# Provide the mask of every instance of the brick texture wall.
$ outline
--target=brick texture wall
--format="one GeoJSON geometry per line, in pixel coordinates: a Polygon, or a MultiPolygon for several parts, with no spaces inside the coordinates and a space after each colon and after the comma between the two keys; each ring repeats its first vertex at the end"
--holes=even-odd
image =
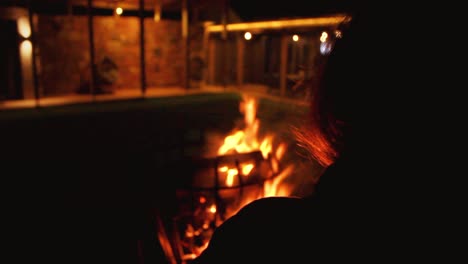
{"type": "MultiPolygon", "coordinates": [[[[76,93],[81,83],[89,80],[89,64],[90,58],[88,32],[88,21],[86,16],[40,16],[37,24],[39,77],[42,95],[59,95],[76,93]]],[[[116,17],[100,16],[94,18],[95,63],[99,63],[106,56],[116,63],[118,70],[117,78],[111,89],[140,89],[140,30],[139,17],[116,17]]],[[[149,18],[145,20],[145,55],[147,87],[182,86],[184,61],[182,49],[181,25],[179,21],[165,20],[156,23],[149,18]]]]}

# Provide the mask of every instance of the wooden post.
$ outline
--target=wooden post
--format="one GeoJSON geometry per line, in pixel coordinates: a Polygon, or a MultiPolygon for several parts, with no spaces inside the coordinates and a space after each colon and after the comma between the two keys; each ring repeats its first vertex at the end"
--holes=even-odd
{"type": "Polygon", "coordinates": [[[227,88],[229,72],[228,71],[228,64],[227,66],[228,61],[227,58],[229,57],[227,53],[228,53],[228,45],[227,41],[228,35],[227,27],[228,21],[228,4],[229,6],[228,0],[224,0],[223,2],[222,11],[222,23],[223,27],[222,36],[222,52],[223,56],[222,65],[223,85],[225,89],[227,88]]]}
{"type": "Polygon", "coordinates": [[[28,15],[31,32],[31,36],[30,37],[32,44],[32,64],[33,80],[34,94],[36,108],[40,106],[40,99],[39,88],[37,72],[36,57],[36,51],[35,53],[37,43],[36,39],[33,16],[34,16],[31,0],[29,0],[28,5],[29,9],[28,10],[28,15]]]}
{"type": "Polygon", "coordinates": [[[292,42],[291,49],[291,62],[288,66],[288,72],[292,72],[294,73],[296,72],[296,68],[298,61],[297,62],[298,50],[297,44],[296,42],[292,42]]]}
{"type": "Polygon", "coordinates": [[[189,62],[189,55],[190,57],[189,50],[189,37],[188,39],[189,32],[189,28],[188,7],[188,1],[186,0],[182,0],[182,37],[183,41],[184,63],[184,69],[183,88],[188,89],[190,85],[189,86],[190,81],[189,70],[190,69],[189,62]]]}
{"type": "Polygon", "coordinates": [[[213,85],[215,81],[216,66],[216,50],[218,46],[217,44],[216,46],[216,40],[213,39],[208,42],[208,57],[207,61],[208,83],[212,85],[213,85]]]}
{"type": "Polygon", "coordinates": [[[146,93],[146,80],[145,59],[145,42],[144,44],[145,37],[144,33],[145,29],[144,24],[144,0],[140,0],[139,3],[139,9],[140,29],[140,75],[141,79],[140,81],[141,87],[142,97],[145,97],[146,93]]]}
{"type": "Polygon", "coordinates": [[[210,34],[207,28],[209,24],[205,24],[204,26],[203,41],[203,45],[202,50],[203,48],[202,56],[204,62],[204,66],[202,70],[202,79],[201,88],[205,88],[206,85],[208,81],[208,69],[210,64],[209,57],[209,53],[208,53],[210,49],[209,44],[209,40],[210,34]]]}
{"type": "Polygon", "coordinates": [[[280,73],[279,71],[280,77],[280,93],[281,97],[286,95],[287,83],[287,72],[288,66],[287,68],[288,56],[288,50],[289,36],[285,35],[284,34],[281,38],[280,51],[280,73]]]}
{"type": "Polygon", "coordinates": [[[88,17],[88,28],[89,40],[90,62],[90,74],[91,78],[90,83],[90,90],[92,97],[93,102],[95,99],[95,83],[96,79],[95,72],[95,67],[94,63],[95,59],[94,44],[94,36],[93,23],[93,19],[92,8],[93,10],[92,0],[88,0],[87,2],[88,6],[87,5],[88,17]]]}
{"type": "Polygon", "coordinates": [[[242,87],[244,79],[244,58],[245,46],[245,42],[242,35],[238,34],[237,39],[237,84],[239,89],[242,87]]]}

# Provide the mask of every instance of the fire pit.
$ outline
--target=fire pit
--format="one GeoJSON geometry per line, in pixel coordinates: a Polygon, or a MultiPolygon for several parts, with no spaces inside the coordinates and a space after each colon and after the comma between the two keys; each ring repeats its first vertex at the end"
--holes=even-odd
{"type": "Polygon", "coordinates": [[[260,141],[257,136],[259,122],[256,117],[257,100],[246,97],[239,107],[244,114],[244,129],[237,130],[225,137],[215,156],[193,159],[184,164],[184,175],[177,175],[177,187],[175,195],[175,207],[172,215],[160,215],[158,219],[158,238],[168,259],[172,263],[186,263],[198,256],[207,246],[214,230],[218,226],[244,206],[254,200],[268,196],[287,196],[291,192],[286,188],[281,188],[281,181],[293,171],[293,165],[283,166],[280,161],[286,149],[285,144],[273,144],[273,136],[266,136],[260,141]]]}

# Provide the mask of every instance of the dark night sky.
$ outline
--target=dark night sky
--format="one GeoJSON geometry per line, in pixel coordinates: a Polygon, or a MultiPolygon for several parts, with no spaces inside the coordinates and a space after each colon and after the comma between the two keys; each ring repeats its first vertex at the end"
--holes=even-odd
{"type": "Polygon", "coordinates": [[[346,12],[350,10],[357,1],[355,0],[289,0],[283,1],[261,0],[231,0],[229,4],[244,20],[257,20],[286,17],[304,17],[317,16],[327,14],[333,14],[346,12]]]}
{"type": "MultiPolygon", "coordinates": [[[[285,0],[281,1],[273,0],[227,0],[228,5],[240,16],[243,21],[248,21],[297,17],[308,17],[319,16],[329,14],[345,13],[358,2],[363,2],[368,0],[285,0]]],[[[42,5],[47,1],[45,0],[32,1],[37,4],[42,4],[36,9],[47,13],[62,13],[68,11],[65,4],[66,0],[47,0],[48,2],[60,3],[54,5],[50,4],[42,5]]],[[[24,3],[25,7],[27,2],[26,0],[0,0],[0,6],[7,5],[15,2],[18,3],[24,3]]],[[[207,2],[215,2],[219,0],[207,0],[207,2]]],[[[385,5],[385,2],[379,2],[379,5],[385,5]]],[[[174,13],[180,13],[177,9],[174,13]]]]}

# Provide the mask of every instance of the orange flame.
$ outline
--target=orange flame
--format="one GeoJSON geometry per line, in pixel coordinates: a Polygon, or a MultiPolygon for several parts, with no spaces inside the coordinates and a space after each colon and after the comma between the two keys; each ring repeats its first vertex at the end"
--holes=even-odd
{"type": "MultiPolygon", "coordinates": [[[[225,137],[223,143],[218,150],[218,155],[222,155],[234,153],[245,153],[255,151],[260,151],[264,159],[269,159],[272,172],[277,175],[273,178],[268,180],[264,183],[264,187],[263,194],[247,195],[237,208],[232,208],[228,216],[229,217],[241,208],[252,201],[263,197],[276,196],[289,196],[292,192],[292,187],[282,183],[286,177],[293,172],[294,166],[291,165],[281,170],[280,162],[286,151],[286,144],[280,143],[274,150],[274,136],[268,135],[260,140],[258,134],[260,122],[256,116],[258,104],[257,99],[244,95],[243,100],[240,104],[240,110],[244,115],[244,122],[245,126],[243,130],[236,130],[225,137]]],[[[218,169],[225,177],[225,184],[230,187],[235,185],[239,172],[237,168],[232,168],[224,166],[218,169]]],[[[246,164],[240,164],[240,172],[243,177],[247,177],[255,167],[251,162],[246,164]]]]}
{"type": "MultiPolygon", "coordinates": [[[[211,204],[206,197],[202,196],[198,199],[204,210],[204,217],[203,224],[199,230],[194,230],[191,225],[188,226],[184,236],[191,241],[197,236],[204,232],[212,233],[210,222],[215,221],[215,226],[219,226],[223,221],[236,213],[244,206],[253,201],[264,197],[275,196],[288,196],[292,193],[293,187],[284,183],[284,180],[294,171],[294,165],[282,167],[280,161],[286,152],[286,143],[280,143],[274,148],[274,138],[271,134],[260,139],[258,135],[260,122],[256,116],[258,103],[257,100],[251,97],[245,96],[240,104],[240,110],[244,115],[244,121],[245,127],[241,130],[235,130],[224,138],[224,142],[218,149],[217,155],[238,154],[260,151],[264,161],[259,166],[268,164],[267,177],[263,183],[263,188],[258,188],[254,191],[245,191],[241,198],[242,200],[234,204],[229,204],[224,208],[217,208],[216,203],[211,204]],[[223,210],[223,216],[221,220],[215,215],[223,210]]],[[[239,164],[222,165],[218,170],[218,174],[224,181],[225,186],[230,187],[234,187],[238,185],[240,180],[248,179],[255,169],[262,170],[262,167],[256,168],[253,162],[243,162],[239,164]]],[[[183,256],[186,260],[195,258],[208,246],[210,234],[203,237],[202,244],[192,248],[192,252],[183,256]]],[[[231,190],[225,190],[227,195],[237,195],[235,188],[231,190]]]]}
{"type": "Polygon", "coordinates": [[[256,117],[257,105],[257,100],[251,97],[246,96],[240,105],[240,110],[244,115],[244,120],[245,126],[244,130],[238,130],[229,135],[224,139],[224,143],[218,150],[218,155],[224,155],[230,153],[245,153],[257,150],[261,151],[264,158],[266,159],[272,150],[272,146],[273,136],[266,136],[263,140],[259,140],[257,135],[259,128],[259,121],[256,117]]]}

